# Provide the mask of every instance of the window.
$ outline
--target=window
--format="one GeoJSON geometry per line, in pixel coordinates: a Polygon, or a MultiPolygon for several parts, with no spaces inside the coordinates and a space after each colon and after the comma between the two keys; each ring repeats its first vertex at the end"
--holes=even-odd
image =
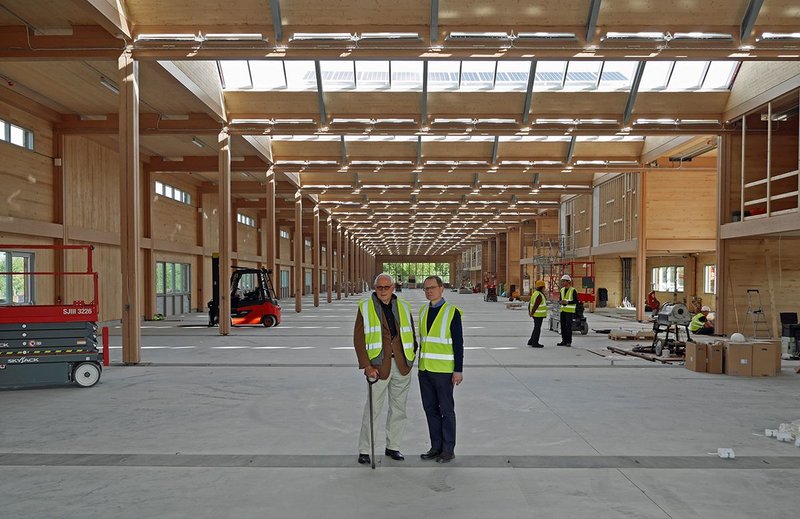
{"type": "Polygon", "coordinates": [[[0,140],[18,146],[31,150],[34,150],[34,133],[31,131],[0,119],[0,140]]]}
{"type": "Polygon", "coordinates": [[[662,266],[652,268],[652,284],[653,290],[661,292],[684,292],[684,267],[680,266],[662,266]]]}
{"type": "Polygon", "coordinates": [[[256,227],[256,223],[254,219],[246,215],[240,214],[242,213],[237,213],[237,222],[247,226],[255,228],[256,227]]]}
{"type": "Polygon", "coordinates": [[[34,257],[33,253],[27,253],[8,251],[0,251],[0,272],[6,273],[0,275],[0,305],[21,304],[34,304],[35,300],[33,290],[33,285],[31,281],[31,276],[21,275],[24,272],[33,272],[34,261],[34,257]]]}
{"type": "Polygon", "coordinates": [[[173,294],[190,294],[190,264],[186,263],[160,262],[156,262],[156,295],[173,294]]]}
{"type": "Polygon", "coordinates": [[[305,242],[304,243],[305,247],[311,247],[312,245],[312,244],[311,240],[307,239],[303,241],[305,242]]]}
{"type": "Polygon", "coordinates": [[[279,233],[280,238],[286,239],[290,239],[290,236],[288,231],[284,230],[280,230],[279,233]]]}
{"type": "Polygon", "coordinates": [[[190,194],[176,187],[157,181],[155,183],[155,191],[157,194],[188,205],[191,205],[191,198],[190,194]]]}
{"type": "Polygon", "coordinates": [[[716,265],[705,265],[704,270],[704,293],[709,294],[716,294],[716,265]]]}

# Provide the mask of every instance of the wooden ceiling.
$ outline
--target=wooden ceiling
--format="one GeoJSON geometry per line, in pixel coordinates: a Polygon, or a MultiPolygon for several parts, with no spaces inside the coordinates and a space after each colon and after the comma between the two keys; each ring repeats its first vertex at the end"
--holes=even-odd
{"type": "MultiPolygon", "coordinates": [[[[317,204],[375,254],[451,254],[520,222],[554,215],[562,197],[589,191],[597,176],[615,172],[637,173],[653,166],[644,162],[648,139],[689,136],[678,141],[684,154],[701,149],[711,136],[727,131],[724,113],[730,92],[542,91],[407,91],[223,91],[217,60],[465,60],[736,60],[800,59],[800,39],[764,39],[764,33],[794,33],[800,25],[800,11],[795,0],[706,0],[702,2],[665,2],[657,0],[500,0],[489,2],[482,0],[243,0],[228,3],[212,0],[4,0],[0,10],[0,100],[18,94],[59,115],[58,131],[114,140],[118,118],[117,59],[126,46],[140,63],[142,153],[160,175],[192,174],[192,182],[206,190],[214,183],[218,133],[224,129],[233,135],[235,202],[244,211],[258,211],[268,167],[280,177],[279,195],[289,199],[299,187],[310,204],[317,204]],[[664,34],[656,40],[609,38],[609,33],[643,31],[664,34]],[[345,40],[301,39],[298,33],[343,33],[351,36],[345,40]],[[416,38],[385,40],[365,37],[366,33],[416,33],[416,38]],[[679,33],[726,33],[729,38],[679,38],[679,33]],[[193,35],[190,41],[175,37],[152,39],[152,34],[193,35]],[[480,37],[458,37],[457,33],[503,33],[480,37]],[[232,33],[240,36],[219,40],[210,35],[232,33]],[[525,36],[538,32],[552,33],[548,38],[525,36]],[[672,124],[652,122],[666,117],[672,124]],[[242,34],[261,34],[257,40],[242,34]]],[[[673,150],[666,150],[657,167],[713,168],[713,161],[670,164],[665,158],[673,150]]]]}

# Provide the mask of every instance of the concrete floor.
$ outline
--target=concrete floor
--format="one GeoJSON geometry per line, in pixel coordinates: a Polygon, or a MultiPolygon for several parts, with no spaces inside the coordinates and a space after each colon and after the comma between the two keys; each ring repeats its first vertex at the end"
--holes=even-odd
{"type": "MultiPolygon", "coordinates": [[[[356,370],[351,337],[357,298],[341,300],[294,314],[292,301],[285,304],[284,322],[279,328],[237,328],[226,338],[205,327],[205,315],[196,314],[181,321],[149,322],[143,326],[143,365],[121,367],[119,329],[112,329],[112,364],[94,389],[68,387],[0,392],[0,514],[3,518],[96,517],[202,517],[337,518],[434,516],[468,518],[593,517],[711,518],[796,516],[800,496],[800,449],[763,436],[764,430],[799,418],[797,363],[786,362],[780,377],[753,379],[694,373],[683,368],[603,353],[610,340],[596,333],[575,337],[572,349],[556,347],[557,335],[545,331],[542,351],[525,346],[532,324],[524,311],[507,310],[503,303],[484,303],[480,295],[444,294],[465,311],[465,382],[456,389],[458,433],[455,461],[448,466],[421,461],[418,455],[429,447],[416,379],[412,382],[402,463],[381,459],[375,472],[356,463],[358,428],[367,390],[362,374],[356,370]],[[736,459],[719,459],[718,447],[734,448],[736,459]]],[[[590,328],[645,329],[649,327],[610,315],[589,315],[590,328]]],[[[419,289],[400,293],[417,306],[425,300],[419,289]]],[[[383,453],[383,425],[376,428],[376,452],[383,453]]]]}

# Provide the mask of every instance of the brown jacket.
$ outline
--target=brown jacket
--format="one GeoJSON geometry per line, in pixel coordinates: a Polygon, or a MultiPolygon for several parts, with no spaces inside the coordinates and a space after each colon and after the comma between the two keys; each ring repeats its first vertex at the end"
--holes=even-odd
{"type": "MultiPolygon", "coordinates": [[[[376,305],[376,310],[380,320],[383,346],[383,356],[382,363],[378,366],[379,378],[384,380],[389,377],[393,357],[401,374],[405,375],[409,373],[411,369],[406,360],[399,330],[400,322],[396,323],[398,334],[394,339],[391,338],[390,331],[384,314],[380,306],[376,305]]],[[[363,369],[370,365],[365,342],[363,317],[358,310],[354,330],[354,346],[358,362],[359,369],[363,369]]],[[[414,333],[414,351],[416,355],[418,348],[414,324],[413,315],[411,315],[411,326],[414,333]]]]}

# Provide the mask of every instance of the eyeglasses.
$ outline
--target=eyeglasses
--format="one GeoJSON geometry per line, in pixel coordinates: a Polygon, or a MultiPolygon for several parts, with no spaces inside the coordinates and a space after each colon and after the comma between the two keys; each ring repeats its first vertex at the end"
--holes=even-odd
{"type": "Polygon", "coordinates": [[[423,287],[423,290],[426,291],[435,290],[433,289],[441,288],[438,285],[436,286],[423,287]]]}
{"type": "Polygon", "coordinates": [[[393,287],[390,285],[381,285],[379,286],[375,286],[375,289],[378,290],[389,290],[393,287]]]}

